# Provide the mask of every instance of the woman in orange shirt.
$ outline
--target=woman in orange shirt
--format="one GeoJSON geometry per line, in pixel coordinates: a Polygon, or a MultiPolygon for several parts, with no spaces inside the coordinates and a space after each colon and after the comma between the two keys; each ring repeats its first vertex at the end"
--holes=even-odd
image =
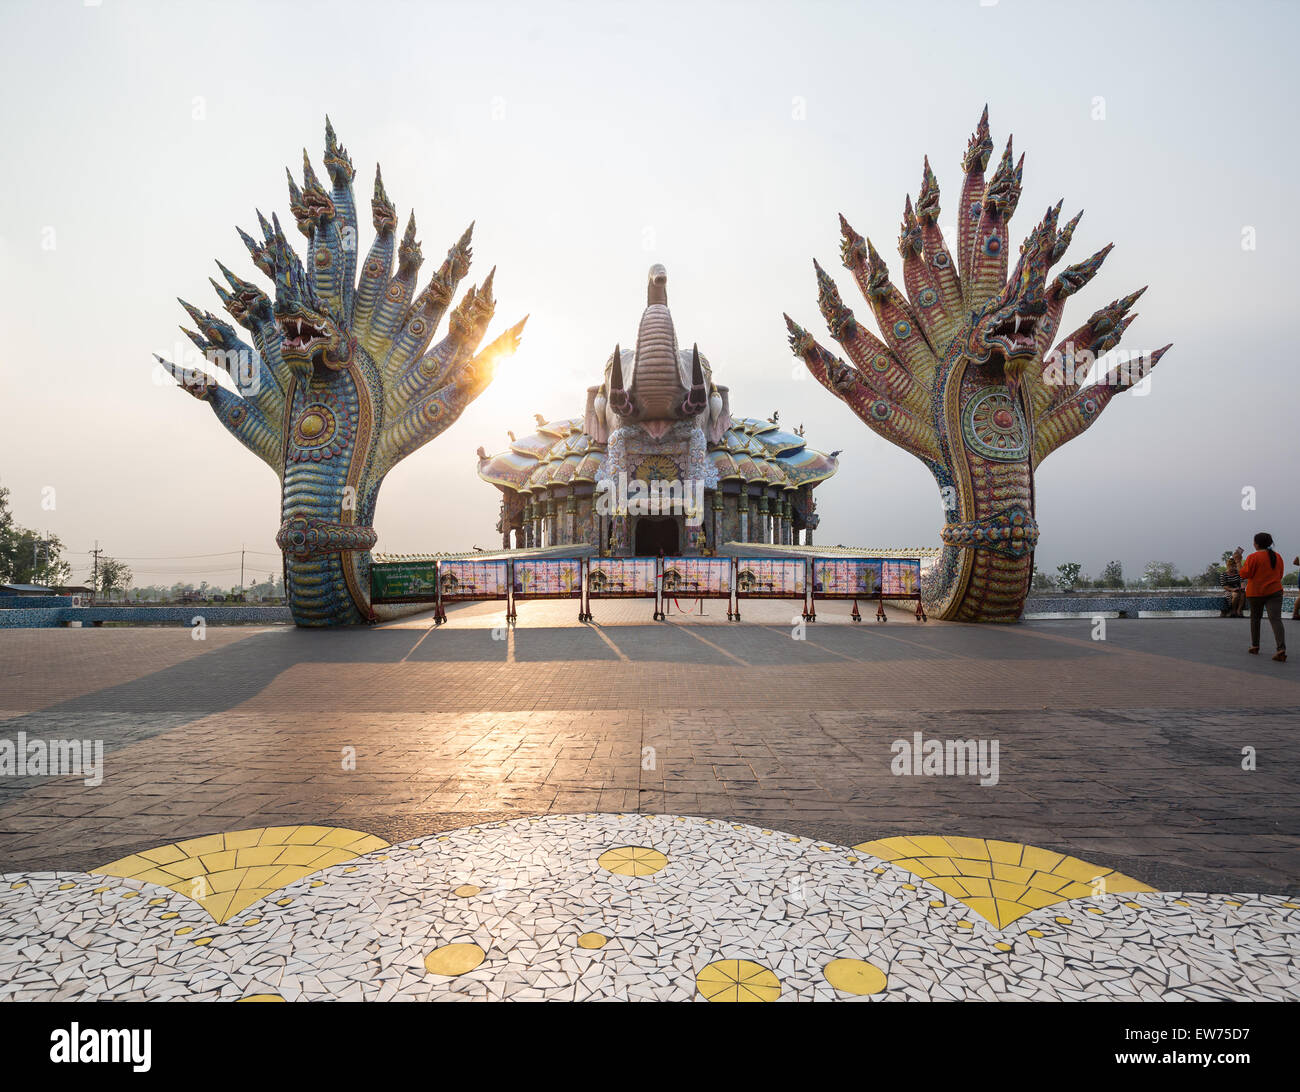
{"type": "Polygon", "coordinates": [[[1248,651],[1258,655],[1262,615],[1266,610],[1278,650],[1272,658],[1283,663],[1286,659],[1285,636],[1281,618],[1283,561],[1273,548],[1273,537],[1265,531],[1254,535],[1255,551],[1242,562],[1239,573],[1246,579],[1246,597],[1250,607],[1251,646],[1248,651]]]}

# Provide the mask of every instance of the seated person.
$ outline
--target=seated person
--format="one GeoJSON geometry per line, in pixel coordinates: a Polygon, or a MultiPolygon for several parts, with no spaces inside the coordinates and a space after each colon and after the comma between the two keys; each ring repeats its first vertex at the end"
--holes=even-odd
{"type": "Polygon", "coordinates": [[[1245,599],[1240,567],[1241,558],[1244,552],[1239,546],[1227,561],[1227,570],[1223,579],[1223,586],[1225,593],[1225,603],[1221,611],[1221,617],[1242,617],[1245,599]]]}

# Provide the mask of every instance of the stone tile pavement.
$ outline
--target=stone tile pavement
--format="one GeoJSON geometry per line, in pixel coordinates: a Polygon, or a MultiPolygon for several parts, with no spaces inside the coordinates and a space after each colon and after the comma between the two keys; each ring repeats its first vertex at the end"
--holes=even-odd
{"type": "Polygon", "coordinates": [[[92,788],[77,777],[0,777],[0,869],[84,869],[175,839],[278,823],[317,823],[368,831],[391,842],[484,821],[547,813],[656,812],[732,819],[852,845],[870,839],[938,832],[1023,842],[1105,863],[1161,889],[1292,893],[1300,875],[1300,818],[1296,817],[1300,676],[1296,666],[1245,655],[1245,624],[1228,620],[1109,620],[1105,641],[1092,641],[1090,619],[987,627],[916,623],[899,610],[887,625],[848,622],[848,604],[835,604],[801,632],[796,603],[746,604],[744,623],[727,623],[720,601],[655,625],[647,602],[595,602],[596,625],[577,624],[575,603],[520,603],[518,626],[506,628],[494,603],[452,610],[446,627],[417,616],[370,631],[312,632],[283,628],[209,629],[203,642],[176,628],[0,632],[0,738],[90,738],[104,741],[104,780],[92,788]],[[999,769],[995,786],[971,776],[895,776],[893,744],[923,739],[998,741],[999,769]],[[1244,747],[1255,755],[1255,770],[1242,770],[1244,747]]]}

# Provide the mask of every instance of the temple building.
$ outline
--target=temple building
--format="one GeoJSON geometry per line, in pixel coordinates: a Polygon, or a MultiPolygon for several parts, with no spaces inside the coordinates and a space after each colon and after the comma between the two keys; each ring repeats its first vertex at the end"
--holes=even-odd
{"type": "Polygon", "coordinates": [[[724,543],[811,544],[818,522],[813,489],[836,472],[837,458],[806,448],[802,435],[782,431],[775,421],[732,416],[728,387],[715,383],[709,360],[697,347],[681,349],[667,304],[667,273],[662,265],[650,268],[646,305],[631,353],[616,345],[605,365],[602,383],[588,388],[583,416],[548,421],[538,414],[536,430],[518,440],[512,431],[509,450],[490,457],[480,447],[478,474],[502,491],[500,530],[504,547],[589,546],[602,555],[665,556],[715,554],[724,543]]]}

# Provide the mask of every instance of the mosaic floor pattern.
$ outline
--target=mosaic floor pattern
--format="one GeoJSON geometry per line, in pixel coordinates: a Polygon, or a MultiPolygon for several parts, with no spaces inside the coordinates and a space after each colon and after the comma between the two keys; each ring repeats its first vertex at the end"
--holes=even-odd
{"type": "Polygon", "coordinates": [[[849,848],[744,825],[680,816],[597,814],[524,819],[433,835],[391,846],[358,831],[318,827],[258,828],[158,847],[88,873],[24,872],[0,877],[0,1000],[120,999],[285,1000],[592,999],[750,1001],[822,999],[1300,999],[1300,903],[1278,895],[1161,893],[1107,868],[1033,847],[958,837],[893,838],[849,848]]]}

